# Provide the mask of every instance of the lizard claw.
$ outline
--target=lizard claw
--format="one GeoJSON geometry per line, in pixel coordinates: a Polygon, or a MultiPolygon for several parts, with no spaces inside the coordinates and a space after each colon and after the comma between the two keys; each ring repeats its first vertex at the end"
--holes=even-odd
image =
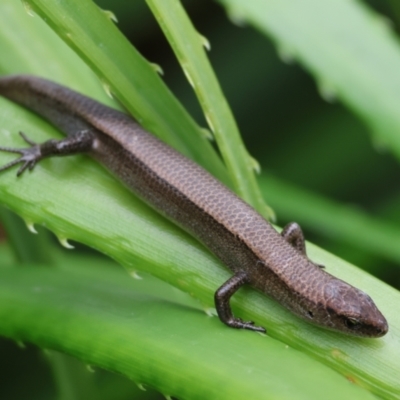
{"type": "Polygon", "coordinates": [[[32,147],[24,148],[18,148],[0,147],[0,151],[2,151],[20,154],[22,156],[6,164],[0,168],[0,172],[8,169],[12,167],[17,164],[22,163],[22,165],[17,172],[17,176],[19,176],[27,169],[32,170],[35,166],[37,162],[42,158],[42,155],[40,146],[31,140],[22,132],[20,132],[21,137],[32,147]]]}
{"type": "Polygon", "coordinates": [[[27,136],[24,132],[20,131],[19,132],[20,135],[24,140],[26,142],[32,146],[38,145],[37,144],[37,143],[33,141],[29,138],[27,136]]]}
{"type": "Polygon", "coordinates": [[[235,327],[237,328],[246,329],[259,332],[266,333],[266,329],[260,326],[255,326],[253,321],[243,321],[242,319],[238,318],[236,318],[235,321],[235,327]]]}

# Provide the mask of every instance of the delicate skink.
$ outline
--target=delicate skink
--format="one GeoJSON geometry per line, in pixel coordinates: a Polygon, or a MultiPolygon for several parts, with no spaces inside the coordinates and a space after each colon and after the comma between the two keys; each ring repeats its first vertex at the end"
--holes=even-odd
{"type": "Polygon", "coordinates": [[[21,162],[17,175],[21,175],[27,168],[33,169],[37,162],[45,157],[67,155],[86,152],[108,168],[142,199],[195,237],[207,247],[233,271],[233,276],[215,292],[215,304],[220,319],[228,326],[265,332],[264,328],[234,317],[230,307],[230,298],[240,287],[247,284],[265,293],[305,320],[330,329],[358,336],[369,337],[381,337],[388,331],[388,324],[370,297],[363,292],[329,274],[307,257],[304,238],[300,227],[295,223],[288,224],[280,234],[252,208],[202,168],[147,132],[130,117],[60,85],[37,77],[17,75],[0,78],[0,95],[31,109],[59,128],[67,137],[61,140],[50,140],[38,145],[21,133],[30,147],[22,149],[0,147],[2,151],[20,153],[20,157],[3,166],[1,172],[21,162]]]}

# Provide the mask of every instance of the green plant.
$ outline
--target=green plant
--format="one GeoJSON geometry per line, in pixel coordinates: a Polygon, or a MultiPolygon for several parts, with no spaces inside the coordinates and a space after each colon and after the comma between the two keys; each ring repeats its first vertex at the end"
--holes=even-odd
{"type": "MultiPolygon", "coordinates": [[[[309,256],[328,267],[329,271],[370,293],[388,318],[391,332],[381,340],[354,339],[307,325],[258,293],[246,289],[235,297],[234,306],[238,314],[268,327],[269,337],[227,329],[218,320],[201,313],[201,304],[147,275],[152,275],[199,299],[204,307],[212,307],[212,293],[230,274],[225,268],[195,241],[143,204],[98,165],[83,156],[46,160],[32,173],[17,180],[13,170],[0,176],[0,201],[22,217],[31,229],[34,223],[46,225],[66,247],[69,239],[83,243],[110,256],[124,266],[133,277],[138,274],[144,277],[143,282],[134,281],[95,256],[83,257],[60,253],[47,237],[43,239],[37,254],[20,255],[24,268],[10,267],[6,261],[0,270],[0,334],[13,339],[68,353],[90,364],[121,373],[140,384],[152,386],[162,393],[183,398],[270,398],[373,397],[368,390],[385,398],[399,398],[399,317],[394,305],[399,304],[399,293],[385,284],[310,244],[309,256]],[[337,371],[356,384],[352,386],[337,371]]],[[[2,52],[0,68],[2,74],[25,72],[50,77],[115,107],[116,103],[107,96],[92,71],[99,77],[106,91],[111,92],[145,127],[201,164],[235,190],[266,215],[272,215],[261,200],[252,172],[256,164],[247,154],[236,131],[236,126],[201,47],[206,42],[197,34],[178,1],[148,1],[196,92],[224,159],[223,164],[209,141],[210,133],[199,127],[165,86],[154,67],[141,57],[114,26],[109,13],[104,13],[88,0],[32,0],[24,3],[32,18],[23,12],[22,5],[9,0],[2,3],[0,36],[2,52]],[[64,45],[55,32],[75,51],[64,45]],[[38,19],[39,14],[53,30],[38,19]]],[[[304,2],[295,11],[288,1],[253,1],[222,1],[236,19],[251,22],[275,37],[284,56],[297,58],[321,81],[324,95],[336,95],[373,126],[376,137],[397,155],[396,113],[392,105],[397,99],[389,83],[396,79],[397,43],[376,21],[374,14],[357,3],[325,1],[319,3],[320,18],[313,18],[313,1],[304,2]],[[353,57],[338,51],[347,43],[362,49],[366,32],[380,42],[368,49],[392,68],[374,75],[373,61],[359,63],[362,53],[353,57]],[[335,37],[323,16],[330,14],[332,27],[343,14],[352,22],[361,22],[353,36],[335,37]],[[388,102],[367,102],[370,95],[388,102]],[[385,82],[375,84],[381,75],[385,82]]],[[[1,138],[10,146],[20,146],[17,130],[28,132],[37,142],[60,134],[34,115],[0,98],[1,138]]],[[[58,389],[66,399],[74,386],[79,399],[79,385],[71,373],[65,373],[58,389]]],[[[299,203],[300,210],[317,203],[316,196],[299,203]]],[[[264,179],[262,189],[268,199],[270,180],[264,179]]],[[[314,210],[330,215],[330,209],[323,204],[314,210]]],[[[24,243],[35,243],[33,235],[23,235],[24,243]]],[[[0,163],[10,159],[10,155],[0,154],[0,163]]],[[[18,225],[7,223],[7,231],[18,225]]],[[[94,388],[91,396],[102,396],[94,388]]]]}

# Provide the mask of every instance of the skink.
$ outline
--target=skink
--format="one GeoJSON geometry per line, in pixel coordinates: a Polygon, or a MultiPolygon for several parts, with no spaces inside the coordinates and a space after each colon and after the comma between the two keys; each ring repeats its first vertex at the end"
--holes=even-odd
{"type": "Polygon", "coordinates": [[[67,137],[61,140],[49,140],[41,144],[37,144],[21,133],[29,147],[21,149],[0,147],[2,151],[20,153],[20,157],[3,166],[0,171],[21,163],[17,176],[21,175],[26,169],[33,169],[38,161],[48,156],[62,156],[85,152],[103,164],[116,175],[135,193],[147,203],[195,237],[213,252],[234,274],[215,293],[215,304],[218,315],[222,322],[231,327],[265,332],[264,328],[233,316],[230,305],[230,298],[242,285],[249,285],[272,297],[295,314],[312,323],[334,330],[362,337],[381,337],[389,330],[387,322],[370,297],[360,290],[331,275],[307,257],[304,238],[300,227],[295,223],[288,224],[280,234],[257,212],[202,168],[147,132],[129,116],[55,83],[33,76],[16,75],[0,78],[0,95],[32,110],[59,128],[67,137]]]}

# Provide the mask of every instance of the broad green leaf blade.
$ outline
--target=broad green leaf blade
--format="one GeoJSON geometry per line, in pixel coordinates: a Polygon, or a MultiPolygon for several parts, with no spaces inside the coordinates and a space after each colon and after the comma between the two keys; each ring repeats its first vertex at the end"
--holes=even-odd
{"type": "Polygon", "coordinates": [[[213,133],[226,165],[231,175],[237,193],[246,201],[267,218],[273,218],[273,212],[267,208],[261,195],[254,174],[254,161],[249,155],[243,144],[236,122],[205,53],[205,39],[195,29],[179,1],[147,0],[147,1],[172,47],[189,82],[193,88],[198,98],[209,126],[213,133]]]}
{"type": "Polygon", "coordinates": [[[20,73],[38,75],[65,84],[110,106],[118,107],[118,103],[107,96],[98,79],[95,75],[81,59],[38,17],[29,15],[21,2],[16,2],[12,0],[3,0],[0,4],[0,41],[2,56],[0,60],[0,75],[16,74],[20,73]]]}
{"type": "Polygon", "coordinates": [[[184,399],[237,399],[252,398],[317,400],[342,398],[361,399],[374,399],[370,393],[352,384],[335,372],[295,350],[273,339],[249,332],[235,330],[222,326],[216,318],[210,318],[197,309],[174,301],[173,289],[149,278],[142,281],[127,280],[125,276],[115,269],[104,271],[94,268],[89,272],[82,261],[79,272],[41,268],[11,269],[0,268],[0,333],[16,340],[32,342],[44,348],[53,348],[73,355],[90,364],[123,374],[139,384],[153,387],[162,393],[184,399]]]}
{"type": "Polygon", "coordinates": [[[55,2],[51,0],[31,0],[26,1],[53,29],[71,48],[75,50],[100,78],[106,88],[112,92],[117,98],[139,122],[143,126],[186,155],[192,158],[224,182],[230,184],[226,171],[220,159],[200,129],[165,85],[152,65],[143,58],[115,26],[105,13],[96,6],[94,2],[86,0],[63,0],[55,2]]]}
{"type": "MultiPolygon", "coordinates": [[[[12,170],[3,173],[0,182],[0,201],[28,220],[43,224],[62,238],[69,238],[84,243],[109,255],[127,268],[129,272],[145,271],[189,293],[202,301],[205,306],[213,307],[213,293],[231,274],[198,243],[172,224],[162,219],[112,178],[103,172],[86,156],[45,160],[33,171],[18,179],[12,170]]],[[[400,294],[380,281],[313,246],[308,246],[309,252],[312,259],[326,266],[329,272],[349,282],[370,294],[389,321],[390,329],[389,334],[380,339],[358,339],[320,329],[300,320],[266,297],[251,290],[243,290],[233,298],[233,306],[236,313],[242,317],[267,327],[269,335],[301,350],[339,371],[361,385],[386,398],[399,398],[400,388],[397,374],[400,369],[400,316],[393,305],[400,303],[400,294]]],[[[8,130],[15,131],[17,123],[22,129],[31,127],[32,136],[40,140],[40,127],[45,124],[34,116],[0,98],[0,119],[8,130]]],[[[20,137],[9,136],[10,145],[19,145],[20,137]]],[[[0,164],[11,158],[9,155],[0,154],[0,164]]]]}
{"type": "Polygon", "coordinates": [[[287,59],[297,61],[301,64],[313,75],[322,94],[328,100],[338,99],[344,103],[365,121],[372,130],[374,142],[380,148],[387,148],[400,158],[400,115],[398,107],[400,103],[400,50],[398,38],[390,28],[390,24],[360,1],[338,0],[305,0],[301,1],[281,0],[218,0],[236,20],[250,24],[273,39],[279,52],[287,59]]]}

